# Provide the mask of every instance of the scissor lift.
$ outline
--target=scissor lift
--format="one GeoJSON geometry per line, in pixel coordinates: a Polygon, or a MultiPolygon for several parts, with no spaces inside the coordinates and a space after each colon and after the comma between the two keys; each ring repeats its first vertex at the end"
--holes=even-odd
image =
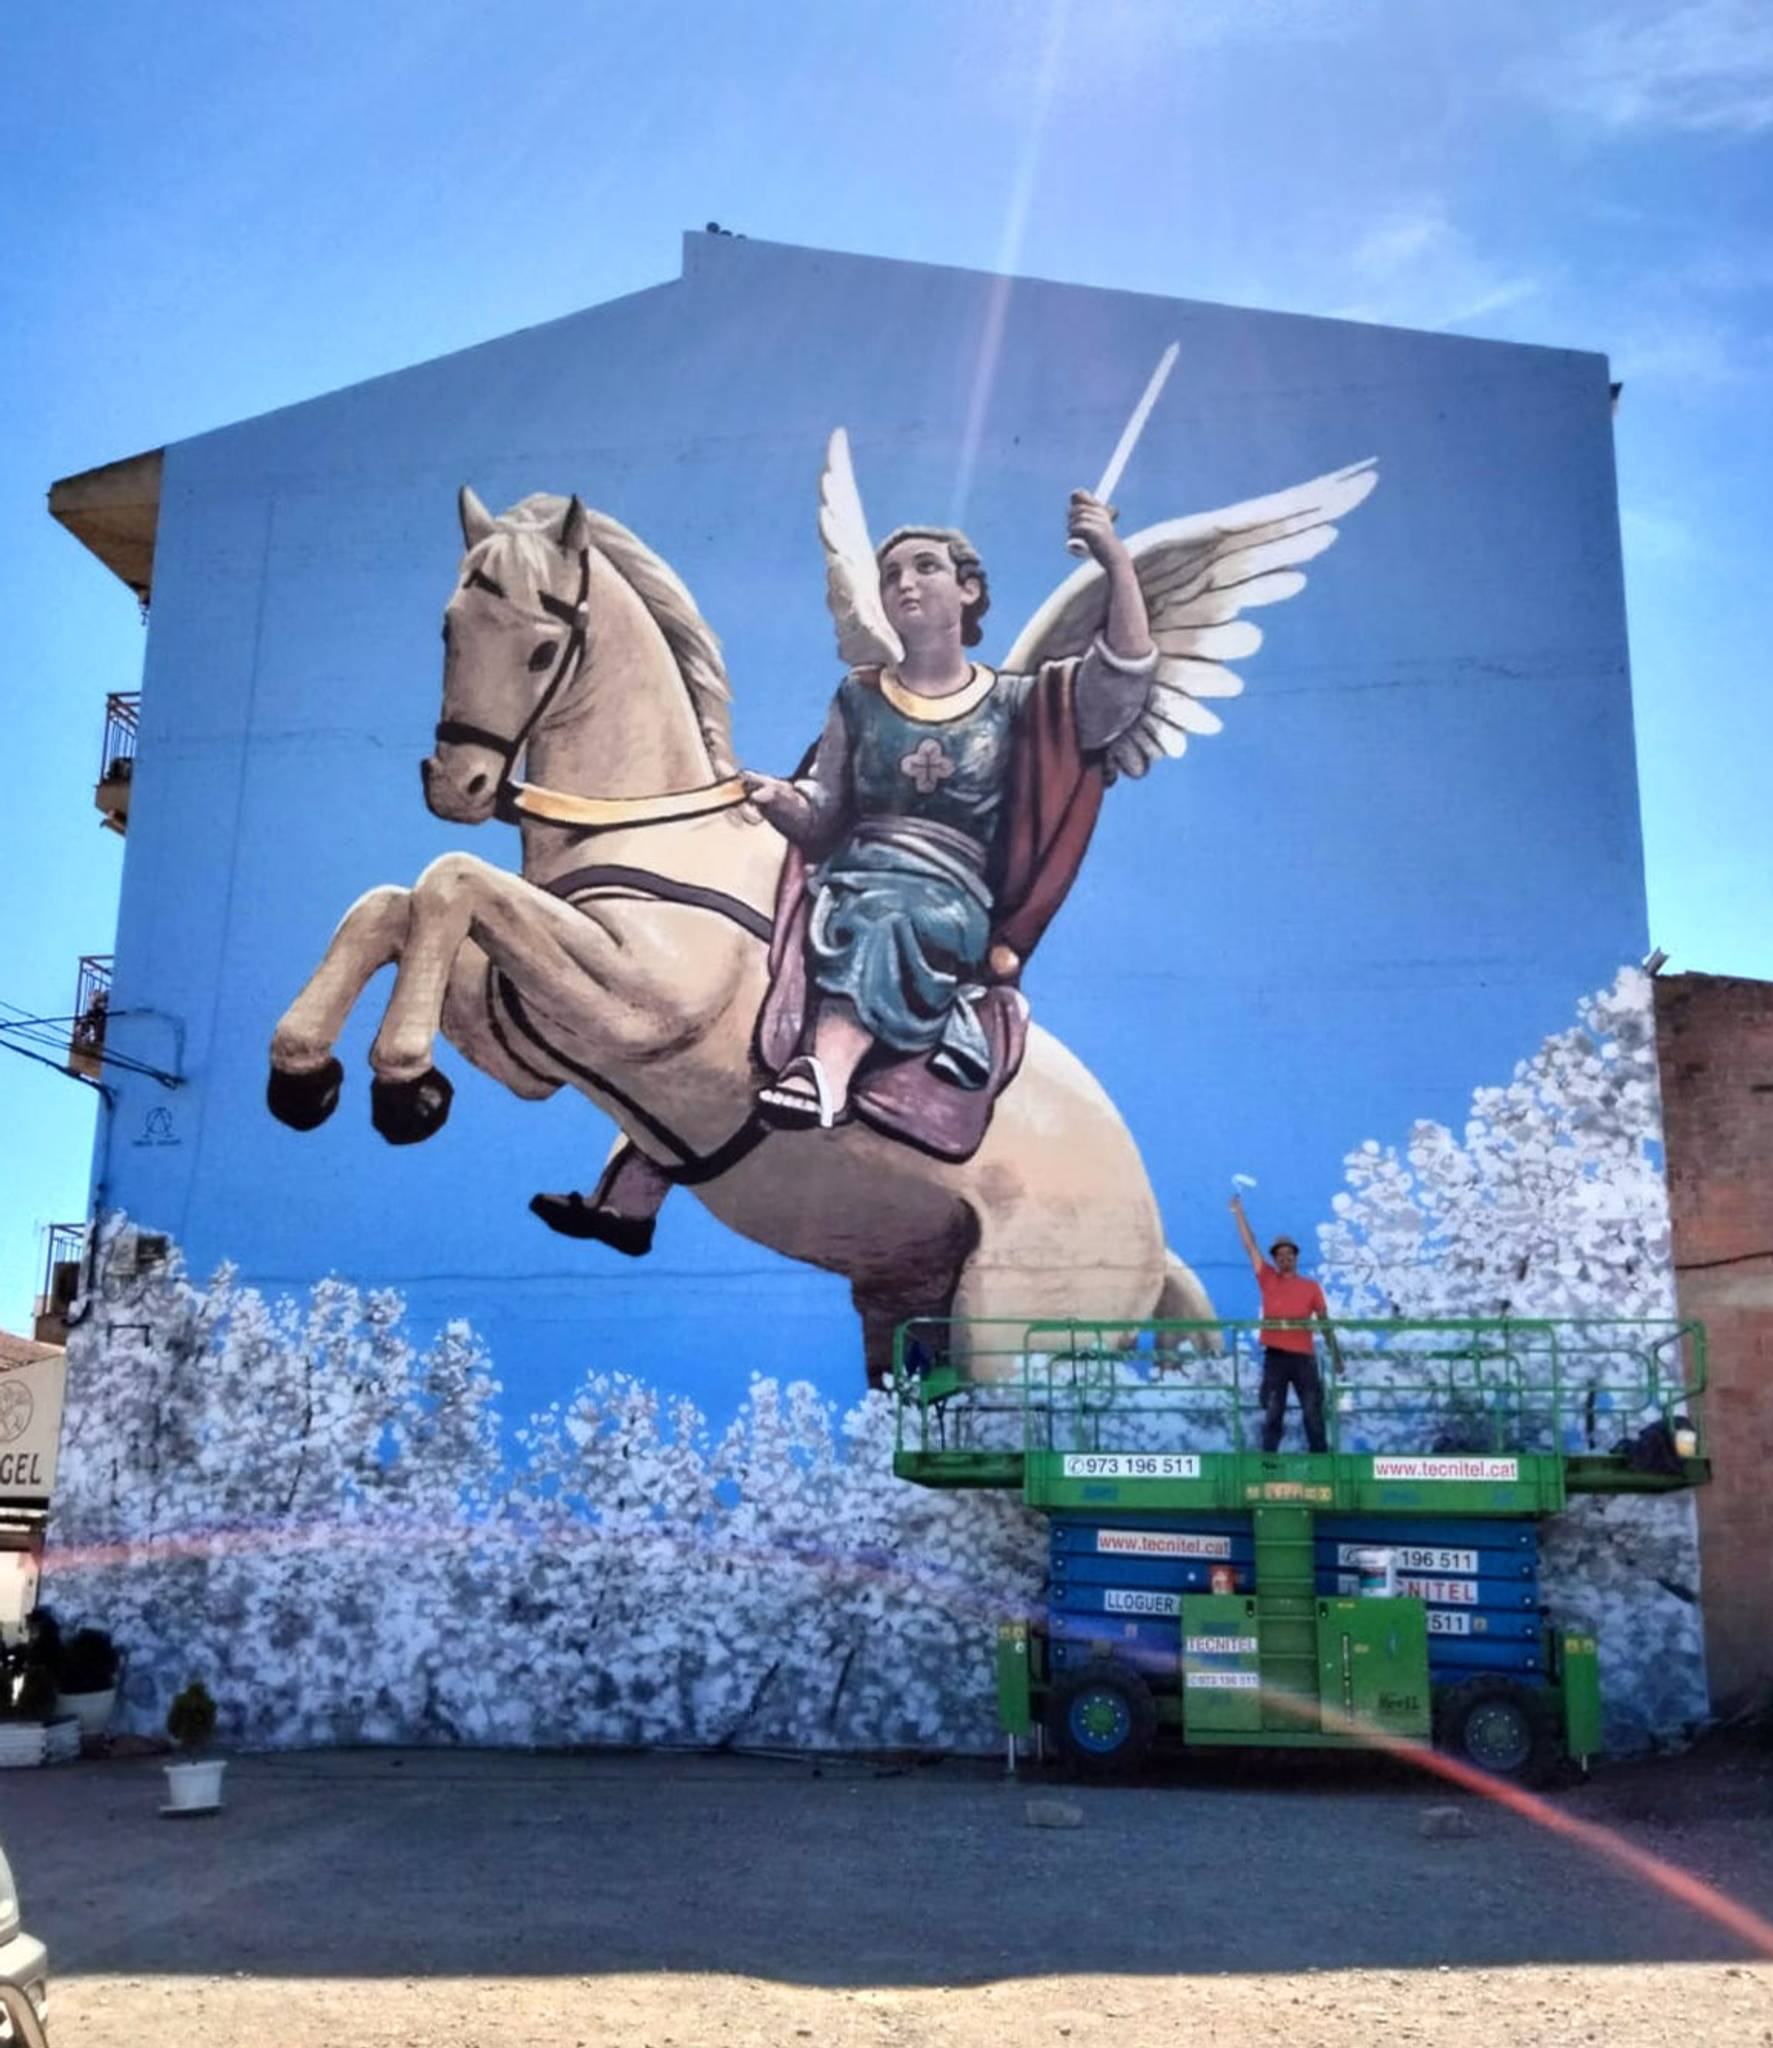
{"type": "Polygon", "coordinates": [[[895,1472],[924,1486],[1010,1488],[1050,1518],[1049,1579],[1045,1611],[1000,1626],[997,1700],[1012,1759],[1030,1737],[1092,1776],[1136,1770],[1160,1738],[1191,1746],[1348,1747],[1427,1740],[1496,1775],[1541,1781],[1566,1758],[1585,1765],[1601,1743],[1596,1639],[1552,1620],[1538,1602],[1538,1526],[1579,1493],[1659,1492],[1704,1483],[1705,1334],[1698,1323],[1667,1320],[1337,1321],[1325,1362],[1327,1451],[1263,1451],[1253,1443],[1262,1326],[1243,1322],[1110,1324],[1050,1320],[988,1323],[914,1321],[897,1332],[895,1472]]]}

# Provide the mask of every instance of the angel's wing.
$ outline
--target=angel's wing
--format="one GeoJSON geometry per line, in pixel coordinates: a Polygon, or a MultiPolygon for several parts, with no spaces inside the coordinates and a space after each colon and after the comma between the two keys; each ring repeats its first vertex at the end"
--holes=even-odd
{"type": "Polygon", "coordinates": [[[838,428],[831,434],[820,484],[819,530],[827,555],[828,601],[836,624],[839,655],[847,666],[896,665],[904,652],[880,602],[878,571],[853,470],[846,430],[838,428]]]}
{"type": "MultiPolygon", "coordinates": [[[[1138,722],[1109,749],[1108,772],[1142,777],[1153,760],[1183,755],[1189,734],[1211,735],[1222,723],[1204,700],[1236,697],[1244,681],[1222,664],[1252,655],[1262,642],[1262,630],[1240,613],[1294,596],[1307,580],[1299,568],[1335,542],[1335,520],[1362,502],[1379,480],[1375,459],[1371,459],[1268,497],[1150,527],[1127,540],[1145,597],[1159,658],[1150,696],[1138,722]]],[[[1107,616],[1107,580],[1101,568],[1091,561],[1058,586],[1018,637],[1002,666],[1011,673],[1031,672],[1047,661],[1085,653],[1107,616]]]]}

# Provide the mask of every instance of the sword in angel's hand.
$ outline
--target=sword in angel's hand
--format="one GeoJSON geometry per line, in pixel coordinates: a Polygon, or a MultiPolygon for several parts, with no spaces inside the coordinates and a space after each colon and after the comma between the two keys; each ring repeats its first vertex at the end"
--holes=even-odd
{"type": "MultiPolygon", "coordinates": [[[[1178,357],[1179,343],[1173,341],[1164,351],[1143,393],[1125,427],[1093,495],[1106,505],[1120,479],[1178,357]]],[[[1073,538],[1067,541],[1068,551],[1075,556],[1083,557],[1088,552],[1082,539],[1073,538]]]]}

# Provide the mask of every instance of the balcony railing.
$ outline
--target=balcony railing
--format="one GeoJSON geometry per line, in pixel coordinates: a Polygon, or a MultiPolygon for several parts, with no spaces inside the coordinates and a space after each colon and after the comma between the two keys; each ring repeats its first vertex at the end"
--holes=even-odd
{"type": "Polygon", "coordinates": [[[33,1334],[37,1342],[62,1345],[67,1341],[70,1313],[79,1294],[86,1235],[85,1225],[77,1223],[52,1224],[46,1229],[42,1284],[35,1303],[33,1334]]]}
{"type": "Polygon", "coordinates": [[[81,956],[67,1063],[68,1071],[94,1081],[99,1077],[103,1060],[111,987],[112,955],[81,956]]]}
{"type": "Polygon", "coordinates": [[[107,697],[105,724],[98,781],[95,790],[95,802],[105,826],[121,834],[126,832],[139,726],[140,692],[113,692],[107,697]]]}

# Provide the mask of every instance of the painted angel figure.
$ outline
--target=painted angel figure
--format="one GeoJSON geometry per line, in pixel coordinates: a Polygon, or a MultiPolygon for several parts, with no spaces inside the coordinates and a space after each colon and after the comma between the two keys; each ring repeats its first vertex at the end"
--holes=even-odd
{"type": "Polygon", "coordinates": [[[892,533],[877,551],[879,606],[902,651],[889,663],[853,666],[834,698],[810,766],[793,780],[747,774],[752,800],[812,866],[805,934],[805,1042],[757,1098],[767,1122],[830,1128],[848,1116],[853,1078],[869,1055],[927,1058],[934,1076],[962,1089],[984,1089],[993,1079],[993,1046],[979,1008],[989,983],[1012,984],[1036,933],[1015,923],[1041,884],[1056,909],[1088,832],[1074,833],[1064,851],[1017,861],[1015,819],[1035,798],[1021,755],[1036,746],[1035,728],[1065,725],[1070,743],[1047,765],[1049,809],[1063,810],[1086,763],[1122,736],[1144,710],[1157,657],[1136,572],[1108,508],[1081,490],[1072,496],[1067,527],[1100,566],[1108,586],[1104,620],[1087,653],[1025,674],[995,671],[969,658],[990,600],[984,567],[970,541],[958,529],[907,527],[892,533]]]}
{"type": "MultiPolygon", "coordinates": [[[[1243,680],[1222,664],[1255,652],[1263,635],[1242,613],[1293,596],[1306,581],[1299,568],[1336,539],[1335,517],[1361,503],[1378,478],[1371,461],[1239,506],[1164,523],[1122,540],[1111,508],[1082,490],[1070,497],[1066,530],[1090,558],[1053,591],[995,671],[971,657],[990,598],[985,567],[966,535],[945,527],[903,526],[872,546],[842,429],[832,435],[821,487],[820,523],[843,676],[817,743],[797,775],[745,774],[750,800],[789,843],[777,895],[769,991],[756,1031],[757,1117],[776,1128],[834,1129],[855,1115],[942,1158],[969,1157],[1020,1061],[1029,1011],[1017,985],[1028,958],[1077,876],[1106,788],[1221,728],[1210,702],[1240,695],[1243,680]]],[[[538,1196],[532,1206],[550,1227],[642,1252],[671,1180],[633,1146],[619,1146],[592,1196],[538,1196]]]]}

